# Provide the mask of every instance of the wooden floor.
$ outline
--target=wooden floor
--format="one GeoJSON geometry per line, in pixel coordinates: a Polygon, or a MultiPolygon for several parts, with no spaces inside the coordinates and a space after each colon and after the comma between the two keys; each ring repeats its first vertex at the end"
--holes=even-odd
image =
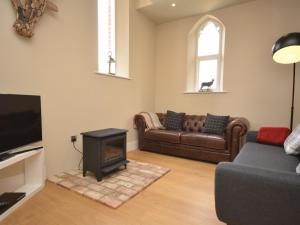
{"type": "Polygon", "coordinates": [[[214,205],[214,177],[215,165],[201,162],[139,151],[133,151],[128,154],[129,159],[152,163],[170,168],[171,172],[153,184],[136,196],[117,209],[112,209],[94,201],[81,196],[51,183],[47,183],[46,187],[39,193],[26,203],[14,213],[2,222],[1,225],[109,225],[221,225],[215,214],[214,205]]]}

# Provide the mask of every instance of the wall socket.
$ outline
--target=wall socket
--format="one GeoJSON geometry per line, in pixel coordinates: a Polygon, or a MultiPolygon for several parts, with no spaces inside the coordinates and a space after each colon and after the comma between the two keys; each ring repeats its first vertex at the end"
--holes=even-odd
{"type": "Polygon", "coordinates": [[[71,136],[71,141],[72,143],[77,141],[77,136],[71,136]]]}

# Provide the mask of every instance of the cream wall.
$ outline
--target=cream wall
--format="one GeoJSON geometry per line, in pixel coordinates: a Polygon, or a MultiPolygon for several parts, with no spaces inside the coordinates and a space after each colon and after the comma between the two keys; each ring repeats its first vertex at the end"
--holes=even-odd
{"type": "Polygon", "coordinates": [[[112,78],[96,75],[97,63],[97,0],[89,1],[74,0],[70,1],[57,0],[53,1],[58,5],[60,12],[56,14],[49,12],[45,14],[36,28],[34,37],[30,40],[25,39],[15,34],[12,26],[16,16],[9,0],[0,2],[0,93],[34,94],[42,96],[43,126],[43,144],[46,150],[47,171],[49,175],[77,166],[80,158],[79,154],[73,150],[70,140],[70,135],[78,135],[77,147],[81,147],[81,141],[80,132],[97,129],[111,127],[125,128],[129,130],[128,137],[129,146],[133,147],[137,142],[132,120],[135,113],[142,111],[150,111],[154,109],[153,90],[154,92],[153,72],[155,41],[155,24],[136,11],[132,13],[133,24],[131,34],[132,51],[130,61],[132,66],[130,75],[132,80],[112,78]]]}
{"type": "MultiPolygon", "coordinates": [[[[136,10],[131,13],[133,24],[130,35],[131,51],[130,60],[132,80],[105,77],[93,73],[97,68],[97,23],[96,0],[90,1],[75,0],[71,1],[55,0],[61,11],[57,14],[47,12],[37,26],[35,36],[29,41],[15,34],[12,25],[16,16],[9,0],[0,2],[0,93],[38,94],[42,96],[43,124],[44,145],[46,149],[47,171],[49,175],[77,166],[80,156],[74,151],[70,142],[70,135],[78,135],[77,147],[81,147],[80,132],[107,127],[120,127],[129,129],[128,140],[130,146],[134,146],[137,140],[132,121],[133,115],[140,111],[164,111],[168,109],[190,113],[203,114],[207,112],[219,114],[229,114],[233,116],[243,116],[249,119],[253,128],[269,125],[276,126],[288,126],[291,95],[291,80],[292,66],[275,64],[271,57],[271,46],[282,34],[300,30],[298,9],[300,8],[300,2],[296,0],[261,0],[212,12],[226,25],[226,46],[225,50],[224,87],[230,93],[220,94],[183,94],[186,86],[186,57],[187,33],[201,16],[192,17],[156,26],[136,10]]],[[[296,121],[300,122],[300,104],[296,113],[296,121]]],[[[299,81],[299,67],[297,76],[299,81]]]]}
{"type": "MultiPolygon", "coordinates": [[[[208,112],[218,114],[229,114],[233,116],[244,116],[250,120],[252,129],[256,129],[261,126],[289,126],[292,79],[292,65],[280,65],[272,61],[271,48],[274,42],[282,35],[291,32],[300,31],[300,16],[299,12],[300,6],[300,0],[259,0],[252,2],[219,10],[211,13],[223,22],[226,28],[225,47],[224,88],[229,93],[217,94],[185,94],[187,69],[186,65],[188,32],[201,17],[200,15],[163,24],[157,27],[155,72],[156,76],[155,91],[155,110],[160,113],[169,109],[186,112],[190,114],[204,114],[208,112]]],[[[298,89],[295,102],[299,101],[299,92],[300,66],[297,75],[298,89]]],[[[300,123],[300,103],[296,109],[296,122],[300,123]]]]}

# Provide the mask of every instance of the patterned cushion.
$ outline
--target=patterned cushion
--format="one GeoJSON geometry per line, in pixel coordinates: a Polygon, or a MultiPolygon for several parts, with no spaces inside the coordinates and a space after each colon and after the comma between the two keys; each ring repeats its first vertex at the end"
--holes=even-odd
{"type": "Polygon", "coordinates": [[[185,113],[178,113],[171,111],[168,110],[165,118],[165,122],[164,125],[167,130],[182,130],[183,121],[185,116],[185,113]]]}
{"type": "Polygon", "coordinates": [[[295,155],[300,154],[300,123],[287,138],[284,143],[284,147],[287,154],[290,154],[295,155]]]}
{"type": "Polygon", "coordinates": [[[229,116],[218,116],[210,114],[207,114],[207,115],[204,126],[202,130],[204,133],[217,134],[219,135],[224,133],[224,131],[229,119],[229,116]]]}

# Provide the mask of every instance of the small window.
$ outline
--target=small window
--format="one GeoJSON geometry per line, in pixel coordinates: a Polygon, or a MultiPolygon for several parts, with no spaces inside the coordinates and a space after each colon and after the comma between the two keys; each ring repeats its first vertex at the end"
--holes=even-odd
{"type": "Polygon", "coordinates": [[[129,69],[130,64],[129,60],[130,52],[130,8],[133,7],[130,0],[98,0],[98,69],[98,73],[106,75],[115,75],[118,77],[129,78],[129,69]]]}
{"type": "Polygon", "coordinates": [[[98,3],[98,72],[106,74],[116,74],[116,8],[116,4],[115,0],[99,0],[98,3]]]}
{"type": "Polygon", "coordinates": [[[212,83],[209,90],[216,91],[222,91],[223,89],[222,81],[223,59],[223,42],[224,30],[222,24],[215,20],[210,18],[199,24],[197,31],[196,57],[196,65],[195,74],[196,72],[195,86],[196,90],[207,89],[207,85],[203,88],[202,83],[212,83]]]}

